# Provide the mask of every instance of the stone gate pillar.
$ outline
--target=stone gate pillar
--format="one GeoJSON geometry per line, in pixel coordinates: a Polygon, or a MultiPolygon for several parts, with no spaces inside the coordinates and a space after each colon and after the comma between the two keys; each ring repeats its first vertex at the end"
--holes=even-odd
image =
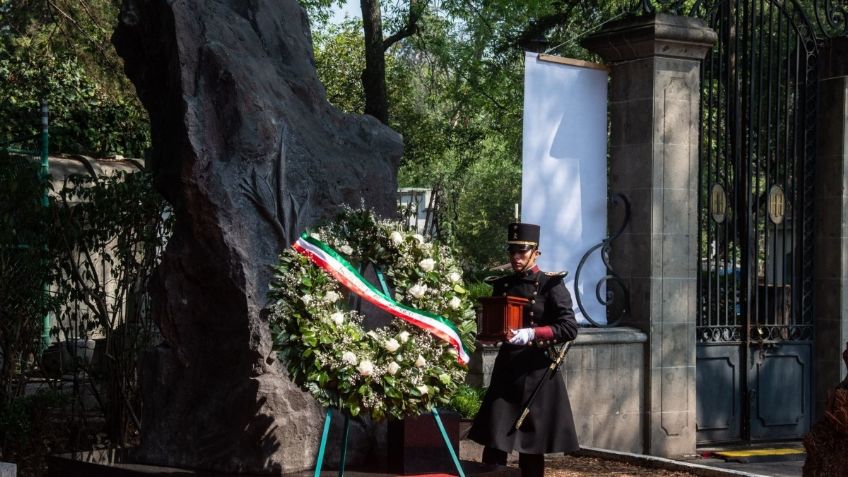
{"type": "MultiPolygon", "coordinates": [[[[623,236],[614,242],[611,258],[617,272],[625,279],[631,293],[632,321],[628,324],[638,327],[647,333],[645,396],[646,408],[645,453],[673,457],[695,451],[695,326],[696,314],[698,167],[700,63],[716,40],[716,34],[699,19],[660,14],[614,21],[583,41],[585,47],[601,56],[612,67],[609,103],[611,122],[609,186],[611,191],[626,194],[632,205],[631,222],[623,236]]],[[[620,223],[611,217],[610,224],[620,223]]]]}
{"type": "Polygon", "coordinates": [[[848,338],[848,38],[836,38],[828,41],[821,54],[819,91],[818,148],[816,159],[814,194],[816,217],[814,229],[815,329],[815,388],[814,399],[815,419],[819,419],[824,411],[827,395],[845,376],[846,371],[840,355],[848,338]]]}

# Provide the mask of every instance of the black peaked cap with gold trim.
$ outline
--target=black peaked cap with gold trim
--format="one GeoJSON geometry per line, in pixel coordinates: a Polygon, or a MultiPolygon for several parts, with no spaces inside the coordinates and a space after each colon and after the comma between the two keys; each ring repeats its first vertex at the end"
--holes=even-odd
{"type": "Polygon", "coordinates": [[[523,223],[510,223],[508,227],[507,243],[510,250],[526,250],[534,248],[538,248],[540,233],[540,226],[535,224],[523,223]]]}

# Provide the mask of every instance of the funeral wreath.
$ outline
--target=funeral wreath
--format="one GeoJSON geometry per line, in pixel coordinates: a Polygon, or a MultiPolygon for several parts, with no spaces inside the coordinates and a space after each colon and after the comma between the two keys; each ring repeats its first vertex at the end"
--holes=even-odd
{"type": "Polygon", "coordinates": [[[468,356],[476,327],[474,311],[463,282],[460,268],[449,248],[404,229],[401,222],[380,219],[370,210],[345,208],[333,222],[306,233],[290,248],[283,252],[275,269],[271,287],[270,321],[276,350],[293,380],[325,406],[335,407],[352,416],[367,414],[376,419],[414,415],[448,404],[452,395],[464,381],[468,356]],[[392,319],[388,325],[368,330],[365,316],[358,310],[366,302],[392,319]],[[364,278],[369,270],[372,280],[364,278]]]}

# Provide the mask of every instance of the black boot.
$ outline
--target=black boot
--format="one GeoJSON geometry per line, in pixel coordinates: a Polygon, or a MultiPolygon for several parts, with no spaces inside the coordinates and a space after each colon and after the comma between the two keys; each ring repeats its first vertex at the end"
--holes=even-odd
{"type": "Polygon", "coordinates": [[[507,461],[507,452],[495,448],[489,447],[484,447],[482,458],[482,462],[486,464],[491,464],[505,466],[507,461]]]}
{"type": "Polygon", "coordinates": [[[544,454],[531,454],[519,453],[519,466],[521,470],[522,477],[544,477],[544,454]]]}

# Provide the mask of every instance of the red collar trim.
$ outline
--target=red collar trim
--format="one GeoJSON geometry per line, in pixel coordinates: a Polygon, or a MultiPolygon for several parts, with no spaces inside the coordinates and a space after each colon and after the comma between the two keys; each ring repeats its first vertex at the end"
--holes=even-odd
{"type": "Polygon", "coordinates": [[[529,269],[525,270],[521,272],[514,272],[515,275],[519,277],[526,278],[538,273],[541,271],[538,266],[539,265],[534,264],[534,266],[529,269]]]}

